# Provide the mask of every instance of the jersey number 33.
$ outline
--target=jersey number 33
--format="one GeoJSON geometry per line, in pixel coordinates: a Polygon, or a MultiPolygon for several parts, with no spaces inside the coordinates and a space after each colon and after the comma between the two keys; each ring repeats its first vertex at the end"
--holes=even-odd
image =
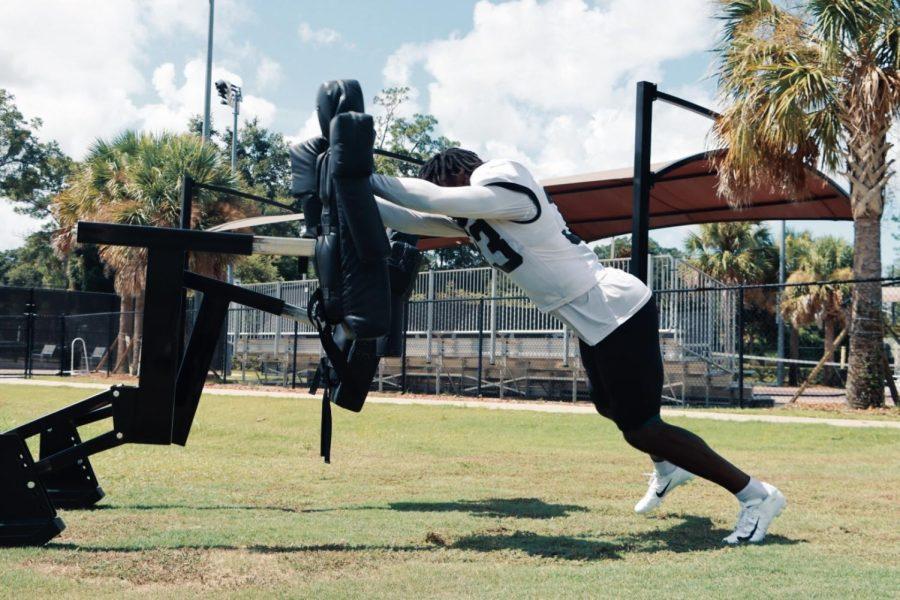
{"type": "Polygon", "coordinates": [[[508,273],[519,267],[523,261],[522,255],[518,253],[502,238],[498,232],[485,221],[481,219],[476,220],[460,218],[456,221],[468,234],[471,239],[482,249],[483,253],[491,256],[485,256],[494,267],[508,273]],[[493,260],[499,258],[499,261],[493,260]]]}

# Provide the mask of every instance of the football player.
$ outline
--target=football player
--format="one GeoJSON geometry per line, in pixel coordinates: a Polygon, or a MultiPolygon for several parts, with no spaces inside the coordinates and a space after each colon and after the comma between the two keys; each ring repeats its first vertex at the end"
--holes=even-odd
{"type": "Polygon", "coordinates": [[[741,508],[734,531],[723,540],[729,544],[762,542],[770,526],[786,505],[785,497],[776,487],[752,477],[712,450],[699,436],[663,421],[660,416],[663,370],[659,339],[657,307],[651,290],[631,274],[601,265],[592,249],[570,231],[555,205],[525,167],[511,160],[482,161],[475,153],[453,147],[432,157],[420,170],[420,179],[373,175],[372,183],[385,225],[403,232],[445,237],[468,236],[490,265],[506,273],[542,311],[552,314],[578,335],[581,359],[589,381],[590,398],[600,414],[614,421],[628,444],[649,455],[654,467],[646,495],[634,506],[637,513],[650,513],[676,488],[697,475],[723,487],[736,496],[741,508]]]}

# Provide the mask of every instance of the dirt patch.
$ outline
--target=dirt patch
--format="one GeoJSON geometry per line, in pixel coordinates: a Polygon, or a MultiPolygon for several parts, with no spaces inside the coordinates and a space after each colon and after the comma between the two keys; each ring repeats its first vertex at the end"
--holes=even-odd
{"type": "Polygon", "coordinates": [[[285,557],[275,554],[257,553],[243,550],[197,549],[174,549],[79,551],[60,553],[29,561],[29,566],[49,574],[84,580],[119,580],[137,588],[150,587],[187,586],[210,589],[236,589],[246,586],[269,585],[283,581],[290,575],[290,569],[285,569],[285,557]]]}

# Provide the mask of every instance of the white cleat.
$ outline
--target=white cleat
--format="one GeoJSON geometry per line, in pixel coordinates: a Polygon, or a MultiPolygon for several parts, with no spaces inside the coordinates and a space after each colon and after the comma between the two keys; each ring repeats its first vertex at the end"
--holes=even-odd
{"type": "Polygon", "coordinates": [[[693,474],[679,467],[677,467],[667,476],[661,476],[654,470],[650,477],[648,489],[643,498],[634,507],[635,512],[642,514],[646,514],[656,509],[662,502],[665,497],[675,488],[689,481],[694,478],[693,474]]]}
{"type": "Polygon", "coordinates": [[[768,494],[765,498],[753,500],[746,503],[742,503],[736,527],[733,533],[722,540],[729,545],[736,545],[744,543],[759,543],[763,541],[773,520],[782,513],[787,503],[785,497],[781,491],[767,483],[761,482],[768,494]]]}

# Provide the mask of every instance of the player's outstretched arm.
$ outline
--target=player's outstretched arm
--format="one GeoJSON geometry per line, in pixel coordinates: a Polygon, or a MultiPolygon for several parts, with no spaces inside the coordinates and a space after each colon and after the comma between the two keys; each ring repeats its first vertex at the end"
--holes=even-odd
{"type": "Polygon", "coordinates": [[[444,216],[427,214],[411,210],[376,197],[379,213],[385,226],[394,230],[409,234],[439,237],[455,237],[464,236],[465,232],[458,224],[448,217],[444,216]]]}
{"type": "Polygon", "coordinates": [[[376,195],[404,207],[423,213],[446,215],[454,217],[507,220],[527,220],[533,218],[537,209],[529,198],[524,194],[500,187],[482,186],[441,187],[424,180],[412,178],[399,178],[375,173],[371,178],[373,189],[376,195]]]}

